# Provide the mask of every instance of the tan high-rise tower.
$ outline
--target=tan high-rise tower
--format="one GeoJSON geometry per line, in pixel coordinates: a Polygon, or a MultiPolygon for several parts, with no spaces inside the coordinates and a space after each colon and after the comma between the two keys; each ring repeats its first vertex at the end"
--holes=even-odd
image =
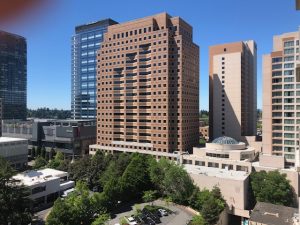
{"type": "Polygon", "coordinates": [[[264,55],[263,60],[263,131],[263,155],[273,156],[268,159],[262,160],[263,164],[268,164],[268,160],[273,166],[281,168],[284,167],[299,167],[299,135],[300,113],[300,80],[299,57],[299,31],[296,32],[281,34],[273,37],[273,50],[270,54],[264,55]]]}
{"type": "Polygon", "coordinates": [[[152,151],[169,153],[175,151],[191,151],[193,146],[198,145],[199,135],[198,120],[199,112],[199,47],[192,41],[192,27],[179,17],[172,17],[165,13],[160,14],[116,25],[109,26],[100,50],[98,51],[97,92],[97,144],[89,148],[93,151],[97,150],[106,151],[152,151]]]}
{"type": "Polygon", "coordinates": [[[257,103],[256,99],[257,95],[256,90],[256,43],[250,39],[250,41],[238,42],[213,46],[210,47],[210,63],[209,74],[210,78],[209,85],[209,104],[210,136],[211,141],[212,139],[222,136],[229,136],[239,141],[245,141],[244,136],[251,136],[256,135],[256,125],[257,103]]]}

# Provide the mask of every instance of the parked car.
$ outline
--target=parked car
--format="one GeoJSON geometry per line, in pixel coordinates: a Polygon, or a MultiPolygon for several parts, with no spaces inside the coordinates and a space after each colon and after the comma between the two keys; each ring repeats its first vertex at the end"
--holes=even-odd
{"type": "Polygon", "coordinates": [[[129,217],[125,217],[129,223],[129,225],[137,225],[137,223],[133,217],[131,216],[129,217]]]}
{"type": "Polygon", "coordinates": [[[160,218],[149,210],[145,208],[142,210],[142,212],[146,217],[150,217],[154,222],[155,220],[155,223],[161,223],[160,218]]]}
{"type": "Polygon", "coordinates": [[[144,224],[141,219],[137,216],[133,216],[133,217],[138,224],[144,224]]]}
{"type": "Polygon", "coordinates": [[[168,216],[168,212],[164,209],[158,209],[158,213],[159,212],[161,216],[168,216]]]}
{"type": "Polygon", "coordinates": [[[151,225],[155,225],[156,224],[154,220],[150,217],[147,217],[146,220],[147,220],[146,224],[151,225]]]}
{"type": "Polygon", "coordinates": [[[65,198],[70,194],[76,190],[74,188],[70,188],[72,189],[65,190],[62,195],[62,196],[60,197],[65,198]]]}

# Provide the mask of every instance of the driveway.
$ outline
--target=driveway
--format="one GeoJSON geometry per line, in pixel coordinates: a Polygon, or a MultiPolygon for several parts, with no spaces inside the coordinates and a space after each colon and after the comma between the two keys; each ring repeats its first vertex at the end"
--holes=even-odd
{"type": "Polygon", "coordinates": [[[50,212],[51,212],[52,208],[51,206],[50,208],[44,209],[46,210],[39,211],[34,214],[34,216],[37,222],[36,224],[42,225],[45,224],[46,219],[50,212]]]}
{"type": "MultiPolygon", "coordinates": [[[[194,215],[193,213],[186,210],[171,203],[167,206],[165,202],[160,200],[156,200],[153,205],[162,206],[169,209],[174,213],[164,217],[161,217],[161,221],[160,225],[183,225],[187,224],[187,222],[191,220],[194,215]]],[[[113,225],[117,223],[119,223],[120,219],[121,218],[125,216],[129,216],[135,213],[135,210],[133,205],[128,207],[124,210],[116,215],[116,217],[109,221],[109,225],[113,225]]],[[[143,204],[139,204],[139,208],[141,209],[146,205],[150,203],[141,203],[143,204]]]]}

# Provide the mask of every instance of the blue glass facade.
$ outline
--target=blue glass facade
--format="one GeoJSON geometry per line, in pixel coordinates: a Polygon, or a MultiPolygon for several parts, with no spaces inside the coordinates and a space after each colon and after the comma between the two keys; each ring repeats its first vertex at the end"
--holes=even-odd
{"type": "Polygon", "coordinates": [[[103,36],[106,31],[108,26],[111,25],[118,23],[110,19],[107,19],[84,25],[78,26],[75,29],[75,34],[72,38],[72,60],[71,69],[72,73],[71,96],[71,111],[73,119],[81,119],[96,118],[97,97],[96,92],[96,67],[97,63],[96,59],[97,55],[97,51],[100,47],[100,45],[103,40],[103,36]]]}
{"type": "Polygon", "coordinates": [[[2,31],[0,31],[0,98],[2,98],[3,115],[2,119],[6,120],[11,119],[18,119],[25,120],[27,113],[27,47],[26,38],[13,34],[2,31]]]}

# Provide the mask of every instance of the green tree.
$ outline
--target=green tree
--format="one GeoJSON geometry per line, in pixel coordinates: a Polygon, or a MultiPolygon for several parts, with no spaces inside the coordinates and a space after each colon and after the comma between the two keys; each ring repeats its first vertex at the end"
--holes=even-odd
{"type": "Polygon", "coordinates": [[[41,149],[41,155],[45,160],[46,156],[46,148],[43,146],[41,149]]]}
{"type": "Polygon", "coordinates": [[[63,153],[58,151],[55,156],[54,159],[50,160],[48,164],[48,167],[55,169],[59,169],[59,167],[62,167],[62,163],[63,164],[65,160],[64,159],[64,155],[63,153]]]}
{"type": "Polygon", "coordinates": [[[208,224],[211,225],[212,225],[216,224],[219,218],[220,213],[225,209],[225,203],[223,199],[220,199],[216,198],[212,195],[203,203],[202,208],[200,212],[203,217],[208,224]]]}
{"type": "Polygon", "coordinates": [[[47,161],[41,156],[37,156],[39,157],[36,157],[33,167],[35,169],[39,169],[47,165],[47,161]]]}
{"type": "Polygon", "coordinates": [[[31,156],[34,157],[36,156],[36,149],[37,148],[33,147],[31,152],[31,156]]]}
{"type": "Polygon", "coordinates": [[[103,224],[107,219],[107,214],[105,213],[106,209],[102,206],[103,202],[101,196],[101,194],[97,193],[91,196],[86,183],[78,181],[76,185],[75,192],[63,200],[59,199],[55,201],[54,205],[48,217],[47,218],[46,225],[72,225],[76,224],[87,225],[91,225],[94,221],[96,225],[97,224],[103,224]],[[96,214],[98,216],[95,218],[96,214]]]}
{"type": "Polygon", "coordinates": [[[16,225],[26,225],[30,223],[32,217],[32,213],[30,209],[31,204],[31,200],[28,198],[29,194],[29,190],[22,185],[21,185],[19,181],[11,177],[16,174],[7,161],[0,157],[0,218],[1,224],[6,224],[10,223],[16,225]]]}
{"type": "Polygon", "coordinates": [[[192,195],[190,196],[189,201],[189,205],[196,210],[199,211],[207,223],[208,224],[214,224],[218,221],[220,213],[225,209],[225,205],[226,205],[225,201],[222,196],[220,189],[217,187],[215,187],[210,191],[206,189],[200,191],[199,188],[195,188],[192,195]]]}
{"type": "Polygon", "coordinates": [[[54,149],[55,148],[51,148],[49,156],[49,159],[53,159],[55,157],[55,153],[56,153],[54,149]]]}
{"type": "Polygon", "coordinates": [[[131,160],[132,155],[131,157],[130,155],[126,153],[122,153],[117,156],[117,158],[112,158],[111,154],[105,157],[106,162],[106,166],[107,165],[105,170],[104,173],[101,174],[100,179],[100,183],[103,188],[109,180],[110,182],[111,177],[121,177],[131,160]]]}
{"type": "Polygon", "coordinates": [[[92,158],[91,161],[90,169],[89,184],[90,187],[100,186],[99,180],[102,174],[103,174],[109,163],[109,159],[104,155],[104,153],[98,151],[92,158]]]}
{"type": "Polygon", "coordinates": [[[191,224],[190,222],[189,225],[205,225],[207,224],[205,220],[201,215],[202,214],[195,216],[192,218],[191,224]]]}
{"type": "Polygon", "coordinates": [[[251,187],[253,191],[256,201],[272,203],[273,204],[288,206],[294,206],[294,192],[289,182],[286,177],[286,174],[282,174],[277,171],[272,171],[268,172],[264,171],[259,171],[261,172],[256,172],[252,173],[250,178],[251,182],[251,187]]]}
{"type": "Polygon", "coordinates": [[[166,172],[172,165],[171,161],[166,159],[167,158],[161,158],[157,163],[156,159],[152,158],[150,161],[150,165],[149,169],[150,173],[150,177],[152,182],[156,188],[160,193],[162,195],[164,194],[165,190],[164,180],[166,172]]]}
{"type": "Polygon", "coordinates": [[[183,168],[182,166],[179,166],[174,163],[173,162],[170,168],[166,171],[165,176],[163,182],[165,193],[171,197],[174,202],[182,204],[186,204],[193,191],[195,187],[192,180],[187,172],[183,168]]]}
{"type": "Polygon", "coordinates": [[[148,156],[139,154],[134,154],[131,160],[123,174],[121,178],[121,184],[124,198],[127,199],[137,198],[141,197],[143,191],[148,190],[152,186],[150,178],[148,169],[149,167],[148,160],[148,156]]]}
{"type": "Polygon", "coordinates": [[[121,183],[119,178],[115,177],[111,177],[109,181],[108,180],[103,188],[103,198],[106,199],[107,199],[107,208],[112,209],[113,209],[116,204],[123,199],[122,193],[121,190],[121,183]]]}
{"type": "Polygon", "coordinates": [[[41,147],[39,145],[36,149],[36,154],[35,152],[36,157],[41,155],[41,147]]]}
{"type": "Polygon", "coordinates": [[[110,218],[109,214],[104,213],[104,214],[99,215],[96,219],[91,225],[102,225],[106,224],[106,223],[110,218]]]}
{"type": "Polygon", "coordinates": [[[157,191],[153,190],[148,190],[150,191],[144,191],[143,197],[142,197],[144,202],[151,202],[153,206],[153,202],[156,198],[157,191]]]}
{"type": "MultiPolygon", "coordinates": [[[[69,176],[71,180],[89,182],[90,178],[91,157],[89,156],[84,156],[84,157],[74,161],[74,162],[69,165],[69,176]]],[[[56,161],[56,156],[55,159],[56,161]]]]}
{"type": "Polygon", "coordinates": [[[190,206],[198,211],[201,211],[204,203],[205,202],[210,198],[211,194],[209,190],[205,189],[201,191],[200,192],[199,188],[195,188],[192,194],[189,199],[189,204],[190,206]]]}
{"type": "Polygon", "coordinates": [[[169,196],[174,202],[182,204],[186,204],[189,198],[192,194],[195,187],[192,180],[186,171],[183,167],[176,164],[172,161],[162,158],[158,162],[154,159],[150,160],[150,165],[149,170],[151,180],[154,185],[161,195],[165,196],[169,196]]]}
{"type": "Polygon", "coordinates": [[[39,108],[35,110],[31,109],[27,109],[27,117],[41,118],[54,119],[67,119],[71,117],[71,111],[69,110],[64,110],[44,108],[39,108]]]}
{"type": "Polygon", "coordinates": [[[77,216],[76,218],[77,211],[69,206],[66,201],[59,198],[55,201],[53,208],[47,218],[46,225],[71,225],[76,224],[78,223],[77,216]]]}

